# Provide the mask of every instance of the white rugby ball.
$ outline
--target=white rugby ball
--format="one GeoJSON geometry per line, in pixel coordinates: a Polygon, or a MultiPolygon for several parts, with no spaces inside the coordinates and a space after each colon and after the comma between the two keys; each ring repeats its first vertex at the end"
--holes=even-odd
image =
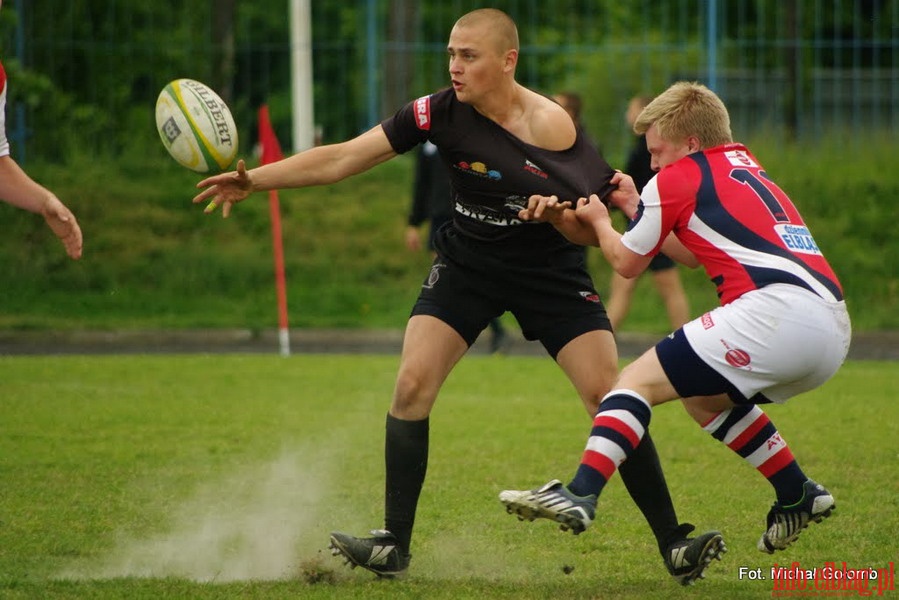
{"type": "Polygon", "coordinates": [[[165,86],[158,97],[155,110],[156,126],[162,141],[169,154],[181,165],[199,173],[217,172],[225,170],[235,159],[238,148],[238,132],[232,115],[226,104],[211,88],[200,82],[190,79],[176,79],[165,86]]]}

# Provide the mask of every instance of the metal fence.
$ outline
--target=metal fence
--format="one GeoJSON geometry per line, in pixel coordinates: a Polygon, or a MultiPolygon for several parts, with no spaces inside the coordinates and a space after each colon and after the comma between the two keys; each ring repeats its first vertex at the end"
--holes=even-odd
{"type": "MultiPolygon", "coordinates": [[[[731,110],[735,137],[745,139],[761,132],[784,139],[811,140],[834,133],[896,136],[899,123],[899,0],[553,0],[509,0],[489,3],[508,12],[518,23],[522,45],[518,80],[546,94],[570,89],[584,96],[584,123],[601,145],[612,149],[626,146],[625,106],[632,95],[656,93],[678,78],[704,81],[721,95],[731,110]]],[[[3,45],[4,63],[12,59],[22,73],[46,75],[54,89],[71,97],[67,107],[48,112],[39,85],[18,93],[13,69],[7,127],[15,145],[41,153],[51,151],[30,137],[31,130],[55,127],[85,132],[78,146],[90,148],[122,128],[121,115],[131,115],[125,126],[154,135],[151,115],[156,94],[170,78],[190,76],[215,82],[252,142],[255,107],[268,102],[281,142],[290,145],[290,52],[287,0],[202,0],[143,3],[132,0],[57,0],[45,4],[8,0],[1,13],[16,12],[15,24],[6,23],[3,45]],[[233,20],[223,22],[234,36],[221,36],[218,7],[233,6],[233,20]],[[154,12],[150,5],[169,8],[154,12]]],[[[325,142],[343,140],[376,123],[406,101],[447,85],[445,43],[455,18],[483,3],[466,0],[312,0],[314,115],[325,142]]]]}

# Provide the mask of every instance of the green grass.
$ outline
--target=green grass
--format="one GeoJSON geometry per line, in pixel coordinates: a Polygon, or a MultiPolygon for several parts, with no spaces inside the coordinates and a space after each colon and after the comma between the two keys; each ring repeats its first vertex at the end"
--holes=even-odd
{"type": "Polygon", "coordinates": [[[325,549],[332,528],[361,533],[381,524],[384,420],[398,357],[391,356],[298,355],[288,358],[253,355],[104,356],[0,357],[0,597],[5,598],[590,598],[762,598],[771,596],[771,582],[739,580],[739,567],[770,569],[775,562],[798,561],[805,569],[845,560],[850,567],[885,567],[895,556],[899,515],[895,512],[899,385],[893,363],[850,362],[821,389],[767,410],[808,473],[828,486],[837,498],[838,512],[824,524],[813,526],[789,552],[769,558],[754,549],[773,493],[758,473],[698,428],[675,403],[656,409],[652,428],[681,519],[723,531],[730,550],[697,587],[682,589],[668,579],[647,528],[616,477],[601,498],[597,523],[580,537],[563,534],[548,522],[520,523],[505,513],[495,497],[501,488],[537,486],[550,477],[569,478],[580,456],[589,422],[559,368],[546,358],[471,356],[450,377],[431,418],[431,462],[419,509],[410,576],[402,581],[379,581],[363,570],[347,571],[325,549]]]}

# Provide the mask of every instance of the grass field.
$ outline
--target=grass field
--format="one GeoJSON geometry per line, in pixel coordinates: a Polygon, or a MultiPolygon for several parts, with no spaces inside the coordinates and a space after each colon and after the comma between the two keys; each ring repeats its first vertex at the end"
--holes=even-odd
{"type": "Polygon", "coordinates": [[[768,411],[806,470],[834,493],[839,508],[833,519],[809,529],[789,552],[771,557],[754,549],[774,494],[758,473],[691,422],[677,404],[656,409],[652,426],[681,519],[724,532],[729,551],[694,588],[680,588],[667,576],[648,529],[615,477],[601,499],[597,523],[580,537],[561,533],[549,522],[521,523],[505,513],[496,498],[499,489],[536,486],[551,477],[570,478],[580,456],[589,422],[567,381],[549,359],[528,357],[470,356],[452,374],[431,418],[431,462],[420,506],[410,575],[402,581],[379,581],[362,570],[349,571],[325,549],[331,529],[361,533],[382,524],[384,418],[398,358],[394,356],[297,355],[289,358],[254,355],[0,357],[0,597],[5,598],[662,598],[771,598],[772,582],[740,579],[741,566],[769,573],[774,562],[822,568],[828,560],[854,568],[885,567],[896,558],[899,439],[899,383],[894,362],[851,362],[823,388],[768,411]]]}

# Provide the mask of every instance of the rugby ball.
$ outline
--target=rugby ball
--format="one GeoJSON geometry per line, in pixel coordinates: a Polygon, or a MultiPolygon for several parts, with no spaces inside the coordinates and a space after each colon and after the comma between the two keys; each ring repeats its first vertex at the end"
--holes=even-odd
{"type": "Polygon", "coordinates": [[[181,165],[199,173],[218,172],[225,170],[235,159],[238,147],[238,133],[232,114],[223,100],[211,88],[200,82],[190,79],[177,79],[167,84],[158,96],[155,111],[156,126],[163,144],[171,156],[181,165]]]}

